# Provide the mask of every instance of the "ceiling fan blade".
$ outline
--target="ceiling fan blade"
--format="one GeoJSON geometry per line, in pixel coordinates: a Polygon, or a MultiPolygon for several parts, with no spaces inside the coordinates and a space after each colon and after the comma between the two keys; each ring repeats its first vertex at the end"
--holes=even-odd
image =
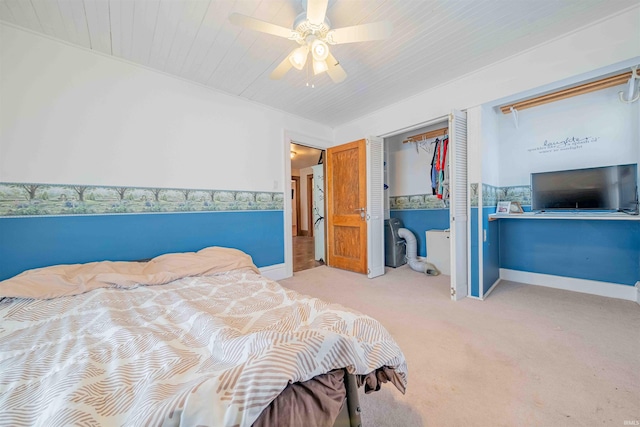
{"type": "Polygon", "coordinates": [[[281,78],[291,69],[293,65],[289,59],[289,55],[287,55],[283,61],[272,71],[269,77],[273,80],[277,80],[281,78]]]}
{"type": "Polygon", "coordinates": [[[238,13],[233,13],[229,15],[229,20],[232,24],[253,30],[285,38],[289,38],[292,36],[293,30],[264,21],[238,13]]]}
{"type": "Polygon", "coordinates": [[[328,4],[328,0],[307,0],[307,18],[312,24],[317,25],[324,23],[328,4]]]}
{"type": "Polygon", "coordinates": [[[334,83],[340,83],[346,79],[347,75],[342,67],[333,55],[330,52],[326,60],[327,67],[327,72],[330,77],[334,83]]]}
{"type": "Polygon", "coordinates": [[[327,35],[327,42],[331,44],[339,44],[377,40],[381,40],[390,37],[392,30],[392,24],[386,21],[377,22],[340,28],[330,31],[327,35]]]}

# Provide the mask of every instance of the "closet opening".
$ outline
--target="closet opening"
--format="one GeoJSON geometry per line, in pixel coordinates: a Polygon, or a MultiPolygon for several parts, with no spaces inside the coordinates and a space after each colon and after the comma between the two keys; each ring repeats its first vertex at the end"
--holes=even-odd
{"type": "Polygon", "coordinates": [[[467,229],[466,114],[455,110],[451,115],[433,120],[425,124],[384,136],[384,163],[385,223],[384,228],[385,266],[391,268],[410,268],[418,274],[449,276],[452,299],[456,300],[467,295],[468,272],[467,243],[467,229]]]}
{"type": "Polygon", "coordinates": [[[441,274],[450,275],[449,240],[449,230],[450,226],[448,209],[449,205],[448,128],[448,119],[430,125],[384,138],[385,192],[387,196],[385,200],[385,266],[397,268],[408,263],[411,268],[421,268],[420,264],[410,264],[412,259],[424,260],[436,267],[441,274]],[[397,228],[403,228],[412,233],[416,243],[411,245],[409,239],[404,239],[406,243],[396,244],[397,228]]]}
{"type": "Polygon", "coordinates": [[[291,143],[291,178],[292,192],[291,196],[293,272],[297,272],[324,265],[325,259],[325,234],[324,175],[324,150],[311,147],[298,143],[291,143]]]}

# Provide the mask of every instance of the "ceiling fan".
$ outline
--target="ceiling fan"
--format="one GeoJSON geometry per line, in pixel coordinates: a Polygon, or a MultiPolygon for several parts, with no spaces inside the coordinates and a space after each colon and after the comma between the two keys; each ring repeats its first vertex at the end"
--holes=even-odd
{"type": "Polygon", "coordinates": [[[270,79],[280,79],[293,67],[299,70],[303,69],[311,52],[314,76],[326,71],[332,80],[336,83],[342,82],[347,76],[339,62],[330,52],[329,45],[341,44],[385,39],[391,35],[392,27],[389,22],[384,21],[333,29],[326,15],[329,0],[307,0],[307,7],[306,11],[297,16],[293,24],[293,29],[287,28],[238,13],[229,14],[229,19],[232,24],[246,28],[296,41],[300,46],[293,50],[270,74],[270,79]]]}

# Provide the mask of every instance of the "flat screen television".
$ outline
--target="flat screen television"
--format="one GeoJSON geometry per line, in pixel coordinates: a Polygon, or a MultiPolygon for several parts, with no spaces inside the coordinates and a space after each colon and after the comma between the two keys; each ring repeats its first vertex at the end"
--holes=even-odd
{"type": "Polygon", "coordinates": [[[547,211],[568,210],[579,211],[583,210],[592,211],[614,211],[638,214],[637,164],[620,165],[570,170],[535,173],[531,173],[532,205],[532,211],[547,211]]]}

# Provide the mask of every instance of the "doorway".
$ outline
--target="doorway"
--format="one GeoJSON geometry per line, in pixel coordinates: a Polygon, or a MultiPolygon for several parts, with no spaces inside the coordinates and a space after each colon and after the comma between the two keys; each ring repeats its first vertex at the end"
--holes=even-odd
{"type": "Polygon", "coordinates": [[[324,187],[323,173],[324,167],[323,162],[324,150],[311,147],[296,143],[291,143],[290,148],[291,152],[292,210],[292,231],[293,273],[324,265],[324,237],[325,233],[324,220],[324,198],[321,193],[324,187]]]}

